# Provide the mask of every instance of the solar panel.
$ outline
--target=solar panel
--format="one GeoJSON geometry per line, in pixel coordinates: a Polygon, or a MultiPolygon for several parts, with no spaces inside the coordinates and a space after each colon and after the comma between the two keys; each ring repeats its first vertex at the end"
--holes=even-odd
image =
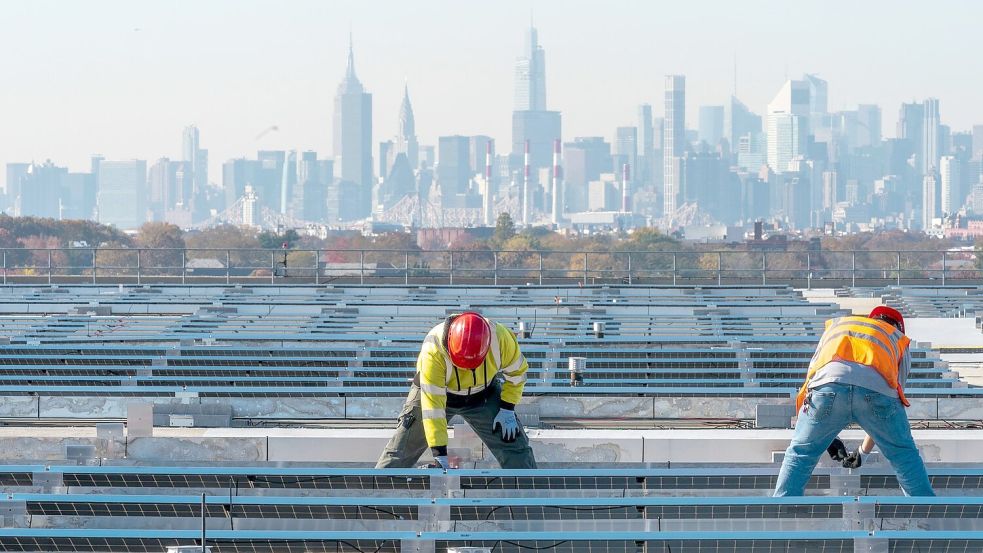
{"type": "Polygon", "coordinates": [[[892,553],[978,553],[983,550],[983,539],[891,539],[889,542],[889,551],[892,553]]]}
{"type": "Polygon", "coordinates": [[[235,489],[270,488],[396,490],[420,490],[429,489],[429,478],[425,476],[381,476],[369,474],[361,475],[265,475],[260,472],[256,474],[195,474],[193,469],[183,469],[185,474],[147,472],[143,474],[137,473],[79,473],[65,472],[64,477],[65,486],[93,487],[138,488],[228,488],[235,489]]]}

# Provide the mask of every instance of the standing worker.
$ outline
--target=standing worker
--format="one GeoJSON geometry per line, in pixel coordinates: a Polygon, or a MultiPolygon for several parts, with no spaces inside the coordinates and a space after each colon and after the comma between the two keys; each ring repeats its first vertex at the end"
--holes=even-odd
{"type": "Polygon", "coordinates": [[[892,308],[879,306],[867,316],[846,316],[828,321],[797,398],[798,416],[792,440],[786,451],[775,489],[774,496],[801,496],[819,458],[827,448],[837,449],[833,438],[850,423],[858,423],[867,433],[861,448],[844,458],[844,467],[860,467],[862,454],[869,453],[875,442],[894,468],[904,493],[909,496],[934,496],[925,467],[914,442],[904,407],[910,405],[903,391],[911,366],[910,339],[905,336],[903,315],[892,308]]]}
{"type": "Polygon", "coordinates": [[[515,335],[504,325],[492,322],[475,312],[466,312],[459,315],[452,315],[429,331],[423,342],[417,361],[417,370],[409,393],[399,417],[396,431],[378,460],[376,468],[405,468],[414,466],[428,446],[435,460],[443,469],[449,469],[447,420],[455,415],[461,415],[489,449],[504,469],[531,469],[537,466],[528,439],[515,414],[514,408],[521,400],[528,364],[520,350],[515,335]],[[497,378],[501,372],[504,382],[497,378]]]}

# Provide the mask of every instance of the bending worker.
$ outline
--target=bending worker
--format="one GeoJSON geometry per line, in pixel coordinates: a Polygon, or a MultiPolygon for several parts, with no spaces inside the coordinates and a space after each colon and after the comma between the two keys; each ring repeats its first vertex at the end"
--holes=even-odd
{"type": "Polygon", "coordinates": [[[914,442],[904,407],[909,405],[903,391],[911,365],[909,348],[910,339],[904,335],[904,320],[899,311],[880,305],[867,316],[846,316],[828,321],[797,398],[798,416],[792,440],[786,451],[775,489],[774,496],[801,496],[819,458],[841,430],[851,423],[858,423],[867,433],[861,449],[854,453],[858,467],[861,454],[869,452],[875,442],[893,467],[904,493],[910,496],[934,496],[922,459],[914,442]]]}
{"type": "Polygon", "coordinates": [[[396,431],[378,460],[376,468],[405,468],[414,466],[428,446],[436,462],[445,469],[450,468],[447,455],[447,420],[455,415],[461,415],[490,450],[503,468],[512,469],[536,468],[535,460],[526,435],[513,410],[521,400],[528,364],[520,350],[515,336],[506,326],[490,321],[474,311],[448,317],[429,332],[423,342],[417,361],[417,371],[409,393],[399,417],[396,431]]]}

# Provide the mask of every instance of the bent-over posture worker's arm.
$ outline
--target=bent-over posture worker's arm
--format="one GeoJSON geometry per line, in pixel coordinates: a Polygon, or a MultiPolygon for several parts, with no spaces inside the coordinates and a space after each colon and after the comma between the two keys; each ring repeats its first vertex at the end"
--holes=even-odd
{"type": "Polygon", "coordinates": [[[502,367],[501,371],[505,379],[500,398],[500,408],[492,423],[492,432],[501,432],[501,437],[504,442],[510,443],[516,441],[520,431],[518,421],[513,409],[521,400],[522,393],[527,377],[528,364],[521,352],[515,335],[505,327],[497,324],[495,338],[500,346],[502,367]]]}
{"type": "Polygon", "coordinates": [[[502,408],[512,410],[521,400],[522,394],[527,377],[528,364],[519,347],[517,339],[513,333],[505,327],[498,325],[496,332],[496,337],[499,341],[501,350],[501,365],[500,369],[503,374],[505,381],[502,388],[501,397],[502,408]]]}
{"type": "Polygon", "coordinates": [[[447,455],[448,436],[447,431],[446,409],[447,399],[446,384],[447,372],[444,357],[439,351],[436,336],[431,334],[425,339],[417,360],[417,370],[420,376],[422,421],[427,442],[434,457],[447,455]]]}

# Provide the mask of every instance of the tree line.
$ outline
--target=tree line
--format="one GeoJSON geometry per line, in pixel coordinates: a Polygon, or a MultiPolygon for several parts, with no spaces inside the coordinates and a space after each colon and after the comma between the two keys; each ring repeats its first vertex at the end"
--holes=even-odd
{"type": "Polygon", "coordinates": [[[537,273],[540,269],[556,277],[583,272],[585,256],[570,252],[588,252],[586,262],[592,273],[616,276],[630,272],[636,275],[668,271],[713,273],[718,270],[729,276],[753,276],[765,267],[772,274],[784,272],[796,277],[809,271],[819,276],[840,270],[880,271],[886,279],[897,266],[899,250],[905,278],[919,271],[931,272],[940,261],[940,253],[954,246],[953,241],[930,238],[923,234],[897,231],[819,237],[818,241],[789,240],[783,251],[764,252],[744,242],[694,244],[646,227],[623,233],[583,234],[556,232],[543,227],[518,229],[507,213],[502,215],[488,238],[480,238],[476,233],[462,232],[437,251],[422,251],[413,232],[392,232],[369,236],[351,232],[336,232],[323,239],[289,230],[279,233],[229,225],[188,232],[164,222],[145,223],[136,233],[126,233],[96,222],[0,216],[0,243],[8,270],[18,268],[23,272],[46,272],[49,264],[61,274],[87,274],[95,262],[101,273],[131,273],[138,265],[144,273],[179,271],[188,265],[227,266],[262,274],[282,268],[294,272],[320,264],[329,266],[360,265],[414,269],[415,274],[448,271],[452,263],[459,273],[492,271],[537,273]]]}

